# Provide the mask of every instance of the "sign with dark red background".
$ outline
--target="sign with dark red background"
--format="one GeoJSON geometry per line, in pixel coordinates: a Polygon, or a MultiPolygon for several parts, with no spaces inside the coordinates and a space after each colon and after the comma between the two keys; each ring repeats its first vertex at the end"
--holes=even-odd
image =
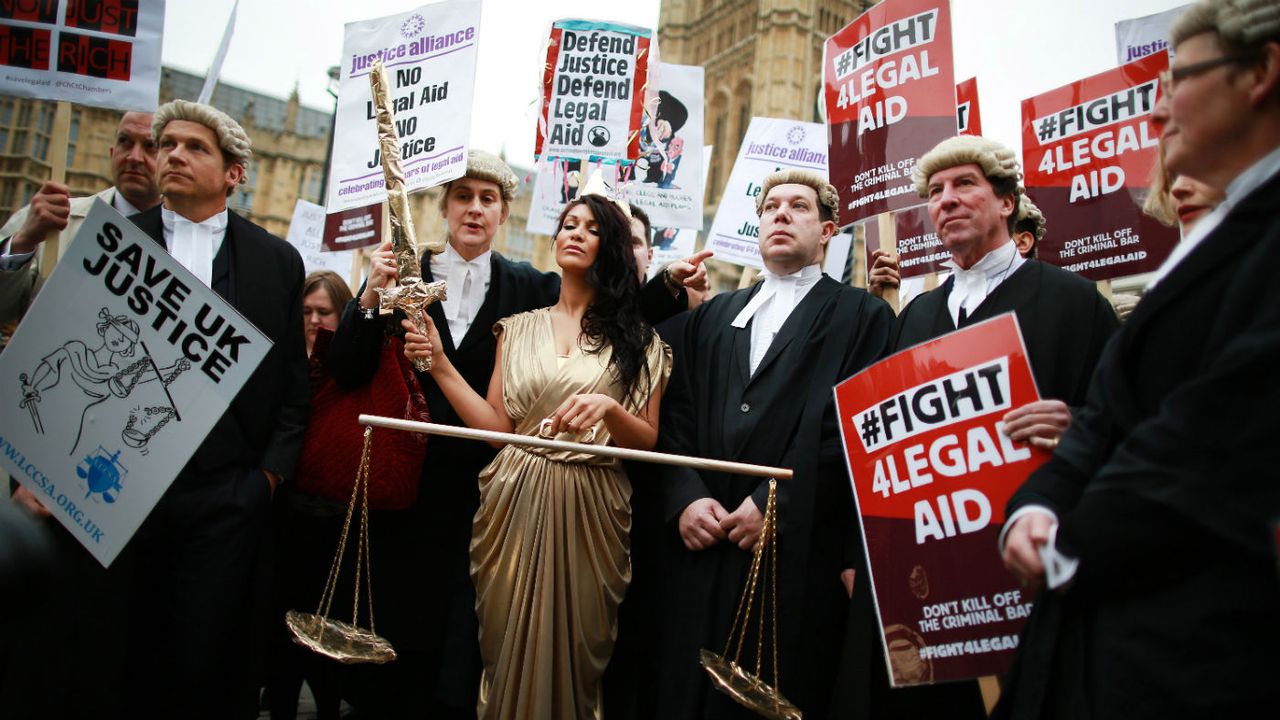
{"type": "Polygon", "coordinates": [[[901,209],[920,203],[911,182],[911,171],[917,159],[940,141],[956,135],[956,114],[949,1],[945,0],[884,0],[828,39],[825,44],[823,76],[829,138],[830,180],[839,193],[841,221],[847,224],[891,210],[901,209]]]}
{"type": "MultiPolygon", "coordinates": [[[[944,248],[934,229],[926,206],[918,206],[895,212],[893,216],[896,235],[896,248],[901,278],[905,279],[948,270],[941,264],[952,257],[944,248]]],[[[872,268],[872,252],[882,247],[878,223],[873,221],[865,224],[865,234],[866,268],[872,268]]]]}
{"type": "Polygon", "coordinates": [[[1158,155],[1159,133],[1150,120],[1159,93],[1158,74],[1168,67],[1168,55],[1163,51],[1037,96],[1022,102],[1023,161],[1027,193],[1046,216],[1047,234],[1037,245],[1038,258],[1097,281],[1157,270],[1179,240],[1178,229],[1165,226],[1142,213],[1140,205],[1147,190],[1158,155]]]}
{"type": "Polygon", "coordinates": [[[959,134],[964,135],[981,136],[982,134],[977,82],[976,77],[961,82],[956,85],[957,108],[957,122],[959,134]]]}
{"type": "Polygon", "coordinates": [[[372,205],[333,212],[325,216],[321,247],[323,252],[337,252],[356,249],[379,244],[381,240],[382,224],[382,204],[378,203],[372,205]]]}
{"type": "Polygon", "coordinates": [[[1049,458],[1048,453],[1005,437],[1001,420],[1009,410],[1039,399],[1015,316],[1008,313],[895,354],[836,386],[835,394],[842,437],[859,514],[892,686],[898,687],[1003,674],[1008,669],[1023,624],[1032,607],[1015,578],[1004,570],[996,546],[1007,500],[1033,470],[1049,458]]]}

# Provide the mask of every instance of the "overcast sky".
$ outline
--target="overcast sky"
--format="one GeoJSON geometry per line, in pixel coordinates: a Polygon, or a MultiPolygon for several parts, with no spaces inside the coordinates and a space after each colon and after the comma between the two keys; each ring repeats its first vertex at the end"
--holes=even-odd
{"type": "MultiPolygon", "coordinates": [[[[1020,100],[1116,65],[1114,22],[1183,5],[1187,0],[952,0],[956,80],[977,76],[984,134],[1020,148],[1020,100]]],[[[483,6],[471,144],[495,152],[505,149],[511,161],[527,166],[532,164],[537,73],[549,24],[559,18],[593,18],[657,27],[659,0],[487,0],[483,6]]],[[[242,0],[236,31],[221,78],[230,83],[286,98],[296,84],[305,105],[331,110],[326,70],[340,59],[344,23],[403,12],[423,4],[409,0],[242,0]]],[[[201,75],[208,69],[234,0],[170,0],[166,9],[163,63],[201,75]]]]}

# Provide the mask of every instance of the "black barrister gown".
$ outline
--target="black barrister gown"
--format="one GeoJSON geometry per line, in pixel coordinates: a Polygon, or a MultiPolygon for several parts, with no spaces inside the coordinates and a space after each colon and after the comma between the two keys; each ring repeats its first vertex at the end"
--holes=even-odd
{"type": "MultiPolygon", "coordinates": [[[[966,326],[1014,310],[1041,398],[1062,400],[1073,408],[1083,405],[1090,379],[1104,346],[1119,324],[1113,309],[1093,283],[1073,273],[1036,260],[1028,260],[996,287],[965,321],[966,326]]],[[[870,625],[860,634],[873,637],[874,657],[860,657],[852,646],[847,661],[856,678],[869,671],[873,690],[861,698],[851,698],[856,717],[924,718],[928,717],[983,718],[986,714],[976,681],[890,690],[874,609],[861,606],[861,621],[870,625]]],[[[893,348],[896,352],[957,330],[946,303],[955,279],[949,278],[943,285],[918,297],[903,310],[895,326],[893,348]]]]}
{"type": "MultiPolygon", "coordinates": [[[[893,317],[887,305],[862,291],[823,277],[792,312],[753,375],[749,373],[750,325],[739,330],[730,324],[758,288],[745,289],[717,297],[690,313],[672,387],[665,398],[660,445],[669,452],[794,468],[795,479],[779,481],[779,599],[781,691],[811,718],[826,718],[849,601],[838,576],[843,568],[855,566],[861,556],[860,533],[835,418],[832,386],[883,356],[893,317]]],[[[665,468],[663,482],[669,553],[666,563],[664,623],[651,684],[640,698],[657,706],[649,716],[665,718],[754,717],[712,687],[697,658],[702,647],[721,652],[749,569],[751,554],[726,541],[696,553],[679,544],[677,518],[692,500],[712,496],[731,512],[750,494],[763,512],[767,496],[767,480],[680,468],[665,468]]],[[[743,660],[754,668],[754,635],[743,660]]]]}
{"type": "Polygon", "coordinates": [[[1147,293],[1102,357],[1086,402],[1049,462],[1034,472],[1009,503],[1009,511],[1030,503],[1045,504],[1059,515],[1059,549],[1080,560],[1074,580],[1063,590],[1043,594],[1034,611],[996,715],[1007,718],[1274,718],[1280,703],[1276,653],[1280,645],[1280,597],[1274,524],[1280,516],[1280,491],[1275,452],[1280,402],[1280,287],[1274,270],[1280,262],[1280,175],[1246,197],[1172,271],[1147,293]]]}
{"type": "MultiPolygon", "coordinates": [[[[474,590],[470,578],[469,549],[473,518],[479,503],[477,477],[497,452],[486,443],[437,436],[429,438],[416,505],[406,510],[373,512],[370,517],[375,613],[378,631],[392,642],[402,657],[396,663],[360,669],[355,698],[361,711],[380,717],[422,716],[424,709],[447,707],[473,715],[479,687],[480,662],[474,590]]],[[[494,366],[496,339],[491,328],[500,318],[553,304],[558,299],[559,277],[492,253],[490,287],[464,338],[452,338],[440,303],[433,303],[428,310],[440,333],[446,354],[475,392],[485,396],[494,366]]],[[[337,382],[346,387],[359,387],[374,375],[385,330],[399,331],[399,311],[390,319],[365,320],[356,298],[345,310],[331,350],[330,366],[337,382]]],[[[464,425],[428,373],[417,373],[434,423],[464,425]]],[[[423,281],[432,281],[430,264],[423,259],[423,281]]]]}

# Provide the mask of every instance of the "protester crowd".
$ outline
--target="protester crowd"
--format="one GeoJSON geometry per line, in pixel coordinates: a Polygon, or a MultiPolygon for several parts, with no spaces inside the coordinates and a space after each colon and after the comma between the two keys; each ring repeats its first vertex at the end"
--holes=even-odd
{"type": "MultiPolygon", "coordinates": [[[[1173,62],[1154,113],[1162,157],[1148,212],[1181,225],[1184,237],[1123,322],[1092,282],[1036,258],[1036,247],[1054,225],[1026,196],[1015,151],[983,136],[945,139],[916,162],[912,181],[949,256],[947,280],[895,312],[880,296],[900,283],[893,254],[874,254],[868,292],[823,275],[824,254],[842,222],[836,188],[812,171],[784,170],[767,176],[756,199],[763,274],[753,286],[711,297],[702,252],[647,277],[652,229],[642,209],[592,191],[567,202],[553,240],[557,274],[507,259],[491,248],[519,184],[510,167],[493,154],[469,150],[465,175],[444,185],[439,206],[449,243],[414,269],[423,281],[447,280],[448,295],[415,318],[380,312],[380,294],[403,278],[389,242],[374,251],[365,283],[354,293],[333,272],[305,275],[298,251],[226,207],[253,159],[246,132],[220,109],[179,100],[122,118],[110,156],[114,185],[95,197],[109,203],[237,309],[273,342],[271,350],[118,558],[103,569],[24,486],[11,486],[14,511],[1,511],[0,716],[18,718],[129,717],[295,717],[300,682],[308,681],[321,717],[402,718],[745,718],[753,715],[709,682],[697,653],[726,645],[773,492],[777,492],[780,637],[746,654],[776,654],[784,695],[810,718],[979,718],[990,714],[976,680],[891,689],[861,532],[830,389],[888,355],[1011,311],[1016,316],[1041,400],[1008,410],[1002,421],[1009,440],[1052,452],[1006,507],[997,555],[1036,600],[993,714],[1009,718],[1260,717],[1280,707],[1273,647],[1280,645],[1279,484],[1267,450],[1279,427],[1280,283],[1280,5],[1273,0],[1201,0],[1172,27],[1173,62]],[[294,645],[283,621],[288,609],[313,610],[330,577],[362,446],[354,414],[383,407],[406,419],[794,469],[794,479],[778,484],[727,472],[619,461],[590,453],[375,431],[368,522],[376,631],[396,648],[394,663],[345,666],[294,645]]],[[[73,235],[92,201],[49,182],[0,231],[0,318],[19,320],[40,289],[40,242],[52,232],[73,235]]],[[[331,614],[351,616],[349,562],[331,614]]]]}

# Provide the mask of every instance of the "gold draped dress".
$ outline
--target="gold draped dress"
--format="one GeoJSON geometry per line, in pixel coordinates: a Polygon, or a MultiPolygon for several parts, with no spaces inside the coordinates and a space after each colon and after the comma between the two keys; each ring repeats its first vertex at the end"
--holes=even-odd
{"type": "MultiPolygon", "coordinates": [[[[507,445],[479,475],[480,504],[472,530],[471,573],[476,589],[483,671],[478,709],[481,719],[539,720],[601,717],[600,684],[615,642],[617,609],[629,583],[630,483],[619,461],[586,454],[507,445]]],[[[592,354],[575,348],[567,358],[557,358],[549,308],[511,316],[498,322],[494,331],[503,337],[502,370],[505,409],[519,434],[537,435],[543,419],[553,414],[570,395],[603,392],[620,401],[630,412],[639,414],[653,392],[662,393],[671,369],[671,351],[655,334],[645,353],[650,380],[635,403],[628,404],[608,367],[611,347],[592,354]]],[[[563,433],[555,439],[606,445],[611,439],[603,421],[593,437],[563,433]]]]}

